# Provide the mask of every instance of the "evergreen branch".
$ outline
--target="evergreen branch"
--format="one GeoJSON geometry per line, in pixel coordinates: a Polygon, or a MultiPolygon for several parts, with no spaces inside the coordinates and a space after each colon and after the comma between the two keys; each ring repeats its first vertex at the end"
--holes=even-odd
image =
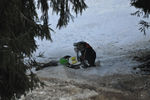
{"type": "Polygon", "coordinates": [[[146,35],[146,28],[147,30],[150,26],[150,23],[147,22],[143,20],[142,20],[139,22],[140,26],[139,30],[142,32],[144,32],[144,35],[146,35]]]}

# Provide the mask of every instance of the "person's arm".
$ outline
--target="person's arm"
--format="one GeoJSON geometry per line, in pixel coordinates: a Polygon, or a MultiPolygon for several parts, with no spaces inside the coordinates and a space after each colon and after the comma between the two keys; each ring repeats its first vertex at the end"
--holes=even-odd
{"type": "Polygon", "coordinates": [[[77,60],[80,61],[79,52],[78,48],[74,48],[75,51],[77,55],[77,60]]]}

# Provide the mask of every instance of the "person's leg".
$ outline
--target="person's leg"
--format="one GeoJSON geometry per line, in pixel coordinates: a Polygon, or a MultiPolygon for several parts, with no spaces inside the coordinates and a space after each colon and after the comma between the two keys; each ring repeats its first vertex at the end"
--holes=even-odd
{"type": "Polygon", "coordinates": [[[88,60],[88,62],[90,66],[95,66],[96,53],[94,52],[93,52],[89,55],[88,60]]]}
{"type": "Polygon", "coordinates": [[[91,59],[88,61],[90,67],[95,66],[95,58],[91,59]]]}

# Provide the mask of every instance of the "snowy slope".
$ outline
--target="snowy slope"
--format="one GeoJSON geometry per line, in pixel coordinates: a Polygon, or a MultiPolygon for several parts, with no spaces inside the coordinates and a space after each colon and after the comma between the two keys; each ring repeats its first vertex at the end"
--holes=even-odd
{"type": "Polygon", "coordinates": [[[89,43],[95,50],[97,54],[97,60],[101,60],[101,66],[96,68],[87,69],[85,70],[81,69],[77,71],[71,69],[67,69],[62,66],[51,68],[47,68],[40,71],[37,73],[41,76],[46,77],[52,76],[51,77],[65,78],[72,77],[77,78],[81,76],[85,77],[84,74],[88,78],[89,75],[101,76],[105,75],[118,74],[128,74],[132,72],[131,70],[133,66],[137,64],[137,63],[128,58],[129,52],[140,49],[145,49],[146,45],[148,42],[150,36],[147,34],[145,37],[138,29],[138,22],[141,19],[134,16],[129,15],[137,10],[133,7],[130,7],[130,0],[86,0],[88,7],[85,12],[83,12],[82,16],[77,16],[79,17],[75,18],[74,22],[70,22],[68,26],[59,30],[55,28],[58,17],[55,15],[49,15],[50,17],[49,22],[53,25],[51,26],[55,31],[55,33],[52,33],[52,36],[53,42],[48,41],[44,40],[42,41],[36,38],[37,43],[39,47],[35,53],[34,52],[33,57],[36,57],[36,60],[42,62],[47,62],[52,59],[58,59],[63,56],[66,55],[70,55],[74,56],[75,54],[74,50],[73,49],[73,43],[76,42],[81,41],[85,41],[89,43]],[[44,57],[46,58],[38,58],[37,56],[40,52],[44,52],[44,57]]]}

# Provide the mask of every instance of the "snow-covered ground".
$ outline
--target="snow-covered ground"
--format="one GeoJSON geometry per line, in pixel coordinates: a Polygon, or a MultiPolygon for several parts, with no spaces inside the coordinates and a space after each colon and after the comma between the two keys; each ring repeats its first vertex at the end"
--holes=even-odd
{"type": "Polygon", "coordinates": [[[129,57],[132,52],[141,49],[150,48],[148,47],[150,35],[148,33],[146,36],[138,30],[139,27],[138,24],[141,19],[135,16],[130,15],[137,10],[135,8],[130,6],[130,0],[86,0],[88,7],[83,13],[81,17],[80,15],[74,19],[74,22],[70,22],[67,27],[60,30],[55,28],[57,23],[58,18],[55,14],[53,15],[49,14],[50,18],[49,21],[52,25],[51,26],[56,32],[51,34],[52,36],[53,42],[45,40],[42,41],[36,38],[37,43],[39,46],[37,50],[33,55],[37,61],[42,62],[47,62],[53,59],[58,59],[66,55],[76,56],[76,55],[73,49],[73,43],[80,41],[85,41],[89,43],[93,47],[97,54],[97,60],[101,60],[101,64],[99,67],[93,68],[75,70],[66,68],[62,66],[47,68],[37,72],[38,75],[44,77],[53,77],[67,79],[77,79],[83,77],[88,79],[90,75],[96,77],[115,74],[132,74],[132,68],[139,63],[134,61],[129,57]],[[44,52],[44,58],[37,57],[39,54],[44,52]]]}
{"type": "Polygon", "coordinates": [[[140,63],[132,60],[132,56],[140,54],[138,51],[143,50],[150,49],[149,40],[150,36],[148,33],[145,37],[138,29],[138,23],[141,19],[134,16],[129,15],[137,10],[130,6],[130,0],[86,0],[88,7],[82,15],[75,18],[74,22],[70,22],[68,26],[59,30],[55,28],[58,20],[58,16],[49,14],[50,18],[49,21],[52,25],[51,26],[56,32],[51,34],[52,36],[53,42],[45,40],[42,41],[36,38],[37,43],[39,46],[37,50],[32,56],[37,60],[35,61],[47,63],[53,59],[57,60],[66,55],[76,56],[73,47],[73,43],[80,41],[85,41],[89,43],[93,47],[97,54],[97,60],[100,60],[100,66],[91,68],[83,69],[77,69],[77,70],[64,67],[65,66],[60,65],[56,67],[48,67],[43,69],[36,72],[40,79],[45,82],[46,85],[45,88],[35,89],[32,93],[28,93],[25,98],[23,96],[21,100],[138,100],[149,100],[150,95],[149,94],[150,80],[149,76],[140,76],[133,74],[135,72],[132,68],[140,63]],[[38,57],[39,53],[44,53],[44,58],[38,57]]]}

